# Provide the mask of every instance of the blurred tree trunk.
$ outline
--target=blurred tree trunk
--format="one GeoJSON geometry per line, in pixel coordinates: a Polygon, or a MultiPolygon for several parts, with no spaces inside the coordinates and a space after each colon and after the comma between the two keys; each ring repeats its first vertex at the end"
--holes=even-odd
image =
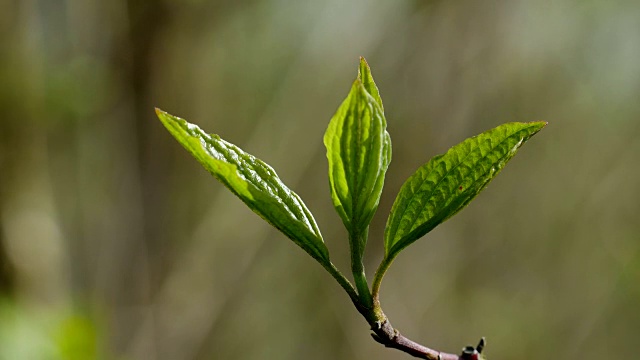
{"type": "MultiPolygon", "coordinates": [[[[10,263],[3,245],[4,240],[0,238],[0,297],[7,295],[12,295],[13,291],[13,269],[10,263]]],[[[2,229],[0,226],[0,234],[2,233],[2,229]]]]}

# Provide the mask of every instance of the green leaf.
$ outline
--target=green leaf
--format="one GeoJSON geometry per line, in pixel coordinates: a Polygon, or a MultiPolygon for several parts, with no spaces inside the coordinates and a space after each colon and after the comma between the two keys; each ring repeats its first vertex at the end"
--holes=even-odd
{"type": "Polygon", "coordinates": [[[242,150],[236,146],[223,140],[219,136],[214,134],[208,135],[197,126],[163,111],[156,109],[158,117],[169,131],[178,141],[187,150],[201,163],[203,167],[237,196],[256,213],[292,240],[318,261],[325,265],[330,264],[328,251],[313,217],[299,196],[283,184],[273,169],[267,164],[242,150]]]}
{"type": "Polygon", "coordinates": [[[392,259],[403,249],[461,210],[495,177],[515,154],[521,145],[545,126],[546,122],[534,122],[530,123],[508,123],[466,140],[450,149],[447,153],[435,157],[416,171],[403,185],[392,207],[385,231],[384,240],[386,259],[392,259]]]}
{"type": "Polygon", "coordinates": [[[384,181],[385,174],[391,159],[391,141],[386,129],[386,122],[379,93],[366,61],[361,58],[358,76],[353,84],[350,92],[331,120],[324,137],[329,165],[329,178],[333,203],[343,222],[349,231],[352,250],[357,259],[362,257],[366,243],[366,230],[378,206],[384,181]]]}

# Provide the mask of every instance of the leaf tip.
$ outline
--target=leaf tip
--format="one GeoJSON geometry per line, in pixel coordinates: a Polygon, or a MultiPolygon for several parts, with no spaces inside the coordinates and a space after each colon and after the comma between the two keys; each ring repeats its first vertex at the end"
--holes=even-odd
{"type": "Polygon", "coordinates": [[[175,116],[156,107],[155,112],[158,118],[165,127],[175,136],[173,132],[172,128],[179,127],[184,128],[188,124],[185,120],[175,116]]]}
{"type": "Polygon", "coordinates": [[[174,120],[172,115],[164,111],[157,107],[155,107],[155,111],[156,115],[161,122],[166,125],[174,120]]]}
{"type": "Polygon", "coordinates": [[[536,127],[536,132],[540,131],[541,130],[548,125],[548,122],[546,121],[533,121],[535,122],[531,122],[530,124],[536,127]]]}
{"type": "Polygon", "coordinates": [[[371,71],[369,66],[366,60],[363,56],[360,56],[360,62],[358,70],[358,79],[365,75],[364,72],[369,73],[371,71]]]}

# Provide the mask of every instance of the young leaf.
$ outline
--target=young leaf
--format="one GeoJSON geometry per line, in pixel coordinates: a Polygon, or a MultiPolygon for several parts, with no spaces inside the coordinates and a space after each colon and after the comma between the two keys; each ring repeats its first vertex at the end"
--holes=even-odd
{"type": "Polygon", "coordinates": [[[326,266],[330,264],[328,251],[313,217],[299,196],[282,183],[275,172],[270,166],[232,144],[225,141],[215,134],[208,135],[197,126],[156,108],[156,113],[164,125],[183,147],[189,151],[202,165],[208,171],[228,188],[256,213],[292,240],[318,261],[326,266]]]}
{"type": "Polygon", "coordinates": [[[353,84],[350,92],[331,120],[324,137],[329,165],[329,177],[333,204],[350,234],[352,253],[358,259],[362,257],[366,241],[366,231],[379,203],[385,176],[391,157],[391,144],[389,135],[386,130],[386,122],[379,93],[365,59],[361,58],[358,76],[353,84]]]}
{"type": "Polygon", "coordinates": [[[545,126],[546,122],[534,122],[530,123],[507,123],[474,137],[468,139],[450,149],[447,153],[435,157],[416,171],[403,185],[393,205],[384,234],[385,259],[392,259],[403,249],[461,210],[492,180],[515,154],[521,145],[545,126]]]}

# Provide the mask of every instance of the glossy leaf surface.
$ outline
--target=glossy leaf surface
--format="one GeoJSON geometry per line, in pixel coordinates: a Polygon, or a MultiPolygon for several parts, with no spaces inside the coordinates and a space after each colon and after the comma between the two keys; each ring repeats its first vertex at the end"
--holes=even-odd
{"type": "Polygon", "coordinates": [[[353,84],[350,92],[331,120],[324,137],[329,165],[329,177],[333,204],[350,234],[352,252],[356,252],[356,258],[362,255],[366,240],[366,230],[378,206],[384,182],[385,174],[391,159],[391,141],[386,129],[386,122],[379,93],[366,61],[361,58],[358,76],[353,84]]]}
{"type": "Polygon", "coordinates": [[[416,171],[403,185],[393,205],[385,231],[385,258],[393,258],[404,248],[462,209],[498,174],[509,160],[514,156],[521,145],[545,126],[546,122],[533,122],[531,123],[507,123],[474,137],[468,139],[450,149],[447,153],[435,157],[416,171]]]}
{"type": "Polygon", "coordinates": [[[282,183],[273,169],[267,164],[214,134],[207,134],[197,126],[160,110],[156,108],[156,113],[164,125],[183,147],[189,151],[202,165],[209,172],[237,196],[256,213],[292,240],[318,261],[324,264],[329,264],[329,254],[313,217],[299,196],[282,183]]]}

